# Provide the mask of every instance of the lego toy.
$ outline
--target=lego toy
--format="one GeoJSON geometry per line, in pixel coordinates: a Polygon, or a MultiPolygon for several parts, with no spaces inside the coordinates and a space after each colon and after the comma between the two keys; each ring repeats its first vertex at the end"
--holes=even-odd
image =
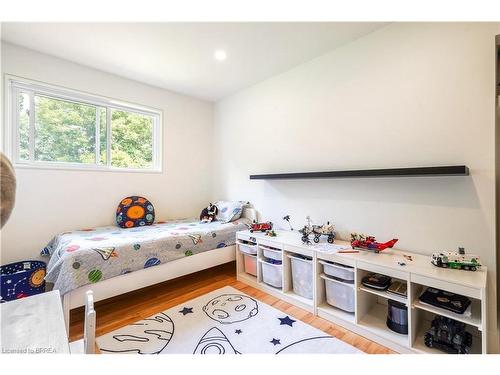
{"type": "Polygon", "coordinates": [[[327,224],[321,225],[322,226],[317,225],[313,225],[312,228],[312,232],[314,235],[314,239],[312,240],[316,243],[319,243],[320,238],[322,235],[327,236],[327,242],[329,243],[333,243],[335,238],[335,234],[334,227],[328,220],[327,224]]]}
{"type": "Polygon", "coordinates": [[[267,236],[272,237],[276,237],[277,235],[275,231],[273,230],[268,230],[266,233],[267,236]]]}
{"type": "Polygon", "coordinates": [[[309,216],[306,217],[307,224],[298,232],[302,234],[301,238],[303,243],[308,244],[312,243],[311,242],[308,236],[312,235],[314,236],[313,241],[318,244],[322,235],[327,236],[327,243],[334,243],[335,235],[334,226],[329,222],[323,225],[312,225],[312,222],[309,216]]]}
{"type": "Polygon", "coordinates": [[[273,223],[272,222],[268,222],[258,223],[254,220],[250,227],[250,232],[252,233],[258,231],[262,232],[271,231],[273,227],[273,223]]]}
{"type": "Polygon", "coordinates": [[[465,324],[443,316],[436,316],[436,318],[432,321],[430,329],[424,334],[424,342],[427,347],[439,349],[447,353],[460,354],[468,354],[472,343],[472,335],[465,330],[466,326],[465,324]]]}
{"type": "Polygon", "coordinates": [[[478,256],[474,255],[466,255],[464,248],[460,247],[458,253],[447,252],[439,253],[433,253],[431,259],[431,263],[437,267],[459,269],[464,270],[475,271],[481,267],[480,260],[478,256]]]}
{"type": "Polygon", "coordinates": [[[365,236],[360,234],[351,233],[351,246],[356,249],[370,250],[378,253],[388,248],[392,248],[399,239],[393,239],[389,241],[383,243],[377,242],[374,236],[365,236]]]}
{"type": "Polygon", "coordinates": [[[289,226],[291,231],[293,231],[294,230],[290,222],[290,215],[287,215],[283,217],[283,220],[287,222],[289,226]]]}

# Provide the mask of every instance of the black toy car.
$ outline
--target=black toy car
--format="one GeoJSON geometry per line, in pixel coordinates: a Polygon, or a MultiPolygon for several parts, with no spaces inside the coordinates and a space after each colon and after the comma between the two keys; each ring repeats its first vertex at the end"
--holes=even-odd
{"type": "Polygon", "coordinates": [[[438,316],[432,321],[430,330],[425,333],[424,338],[424,342],[427,347],[435,348],[450,354],[468,354],[472,343],[472,335],[465,330],[466,324],[442,316],[438,316]]]}

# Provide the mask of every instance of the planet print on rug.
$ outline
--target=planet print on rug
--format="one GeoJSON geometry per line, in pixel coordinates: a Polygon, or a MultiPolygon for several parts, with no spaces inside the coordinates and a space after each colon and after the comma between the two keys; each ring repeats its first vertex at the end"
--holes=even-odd
{"type": "Polygon", "coordinates": [[[258,305],[255,300],[245,295],[237,294],[225,294],[216,297],[211,300],[203,307],[203,311],[212,319],[224,324],[230,324],[243,321],[251,318],[258,314],[258,305]]]}
{"type": "Polygon", "coordinates": [[[154,224],[155,215],[154,208],[151,202],[144,197],[136,196],[131,196],[121,200],[116,211],[116,222],[119,227],[126,228],[140,227],[154,224]]]}
{"type": "Polygon", "coordinates": [[[243,293],[231,287],[223,287],[154,315],[149,320],[162,316],[166,321],[154,322],[145,325],[146,319],[96,338],[102,353],[179,354],[248,354],[257,353],[278,354],[301,353],[356,354],[361,352],[354,347],[313,327],[243,293]],[[223,308],[215,312],[217,306],[223,308]],[[168,331],[168,335],[161,331],[168,331]]]}
{"type": "Polygon", "coordinates": [[[142,320],[113,332],[111,346],[100,345],[100,351],[104,353],[126,353],[149,354],[157,354],[163,350],[168,345],[174,334],[175,328],[172,319],[164,313],[158,313],[152,317],[142,320]]]}

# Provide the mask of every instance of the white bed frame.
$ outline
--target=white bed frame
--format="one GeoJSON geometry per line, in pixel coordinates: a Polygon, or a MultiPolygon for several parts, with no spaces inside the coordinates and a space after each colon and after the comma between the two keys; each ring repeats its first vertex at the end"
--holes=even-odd
{"type": "MultiPolygon", "coordinates": [[[[69,336],[70,310],[84,305],[87,291],[93,291],[94,302],[106,299],[172,279],[236,260],[235,259],[235,245],[226,247],[207,251],[188,257],[183,258],[156,266],[136,271],[104,280],[100,282],[83,286],[65,294],[62,298],[64,317],[67,332],[69,336]]],[[[252,220],[257,220],[257,212],[252,208],[243,208],[242,217],[252,220]]]]}

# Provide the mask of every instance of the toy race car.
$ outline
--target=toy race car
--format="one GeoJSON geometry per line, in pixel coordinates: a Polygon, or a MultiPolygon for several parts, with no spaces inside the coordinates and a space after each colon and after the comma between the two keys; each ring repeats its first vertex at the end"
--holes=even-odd
{"type": "Polygon", "coordinates": [[[447,252],[439,253],[433,253],[431,259],[431,263],[437,267],[458,269],[465,270],[475,271],[482,266],[481,265],[479,257],[475,255],[466,255],[464,248],[460,247],[458,253],[447,252]]]}
{"type": "Polygon", "coordinates": [[[351,233],[351,246],[355,249],[371,250],[377,253],[384,250],[388,248],[392,248],[399,239],[393,239],[389,241],[383,243],[377,242],[374,236],[366,236],[354,233],[351,233]]]}
{"type": "Polygon", "coordinates": [[[253,232],[258,231],[264,232],[272,230],[273,226],[273,224],[272,222],[268,222],[258,223],[255,221],[251,224],[250,228],[250,232],[253,233],[253,232]]]}
{"type": "Polygon", "coordinates": [[[430,329],[424,334],[424,342],[427,347],[438,349],[447,353],[458,354],[468,354],[472,343],[472,335],[465,330],[466,326],[465,324],[443,316],[436,316],[436,318],[432,321],[430,329]]]}

